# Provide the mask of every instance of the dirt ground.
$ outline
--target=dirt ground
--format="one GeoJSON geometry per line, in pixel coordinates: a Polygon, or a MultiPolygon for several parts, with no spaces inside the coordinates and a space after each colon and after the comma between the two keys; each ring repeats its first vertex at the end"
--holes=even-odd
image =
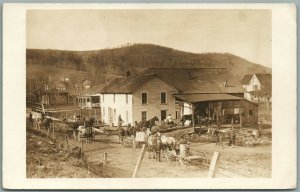
{"type": "MultiPolygon", "coordinates": [[[[56,136],[58,142],[53,142],[44,136],[34,131],[29,131],[27,135],[27,177],[88,177],[131,178],[138,159],[141,152],[141,148],[136,149],[123,147],[119,142],[117,135],[96,135],[94,142],[90,144],[84,142],[83,147],[85,163],[65,150],[66,143],[62,136],[56,136]],[[104,167],[104,174],[89,169],[89,164],[97,165],[101,165],[105,153],[107,153],[107,163],[104,167]]],[[[227,146],[225,141],[224,148],[213,143],[191,143],[190,148],[191,152],[206,152],[209,161],[215,151],[220,153],[220,161],[219,168],[234,173],[233,175],[227,174],[220,170],[216,172],[216,177],[253,177],[258,178],[271,176],[271,158],[272,160],[271,146],[239,147],[231,147],[227,146]]],[[[168,161],[163,158],[161,163],[153,159],[149,159],[149,154],[146,153],[139,171],[137,177],[142,178],[149,178],[154,177],[161,178],[198,177],[202,178],[207,177],[208,171],[208,167],[204,165],[182,165],[177,161],[168,161]]],[[[80,143],[76,140],[68,139],[69,149],[80,147],[80,143]]],[[[166,133],[166,135],[171,136],[178,134],[180,132],[188,132],[192,130],[186,129],[166,133]]],[[[264,130],[263,134],[270,136],[271,130],[264,130]]]]}

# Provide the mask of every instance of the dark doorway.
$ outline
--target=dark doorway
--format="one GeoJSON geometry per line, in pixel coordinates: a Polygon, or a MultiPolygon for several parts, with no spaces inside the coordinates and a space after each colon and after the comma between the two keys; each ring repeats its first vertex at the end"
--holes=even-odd
{"type": "Polygon", "coordinates": [[[165,120],[167,115],[166,116],[167,112],[166,110],[161,110],[161,121],[165,120]]]}

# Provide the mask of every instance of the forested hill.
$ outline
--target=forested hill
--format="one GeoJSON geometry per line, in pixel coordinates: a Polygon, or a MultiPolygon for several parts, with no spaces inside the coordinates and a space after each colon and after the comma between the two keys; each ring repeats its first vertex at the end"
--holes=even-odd
{"type": "Polygon", "coordinates": [[[28,49],[26,54],[27,66],[27,71],[32,74],[37,73],[46,73],[50,76],[52,70],[53,73],[59,73],[64,70],[64,75],[68,75],[67,71],[77,72],[82,74],[86,74],[95,82],[101,82],[106,74],[112,74],[123,75],[129,70],[133,75],[146,68],[179,68],[183,67],[187,68],[214,67],[225,67],[232,71],[233,75],[240,79],[246,74],[257,73],[271,73],[271,69],[257,64],[252,63],[240,57],[227,53],[203,53],[199,54],[184,52],[161,46],[149,44],[134,44],[117,48],[92,51],[72,51],[54,50],[28,49]]]}

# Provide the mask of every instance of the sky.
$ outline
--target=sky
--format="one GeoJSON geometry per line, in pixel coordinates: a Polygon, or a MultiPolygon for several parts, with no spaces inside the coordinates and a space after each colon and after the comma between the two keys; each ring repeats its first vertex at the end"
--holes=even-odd
{"type": "Polygon", "coordinates": [[[26,31],[27,48],[44,49],[75,50],[96,50],[117,47],[129,43],[149,43],[169,47],[183,51],[198,53],[216,52],[221,53],[231,53],[244,58],[252,62],[266,66],[271,68],[272,60],[272,28],[271,24],[272,18],[271,11],[262,9],[258,10],[250,9],[239,10],[219,9],[124,9],[120,10],[112,9],[87,9],[77,10],[68,9],[64,10],[27,10],[26,31]]]}

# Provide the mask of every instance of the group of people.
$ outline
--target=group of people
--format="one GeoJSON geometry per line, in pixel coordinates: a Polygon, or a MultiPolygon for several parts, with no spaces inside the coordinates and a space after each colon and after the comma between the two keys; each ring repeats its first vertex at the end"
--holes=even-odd
{"type": "Polygon", "coordinates": [[[119,136],[123,137],[126,136],[135,136],[136,134],[136,132],[140,132],[141,131],[146,132],[147,130],[146,128],[138,126],[137,120],[136,122],[135,120],[135,125],[133,126],[129,123],[127,126],[126,130],[124,129],[122,125],[124,122],[121,116],[122,115],[119,115],[118,120],[118,130],[119,136]]]}

